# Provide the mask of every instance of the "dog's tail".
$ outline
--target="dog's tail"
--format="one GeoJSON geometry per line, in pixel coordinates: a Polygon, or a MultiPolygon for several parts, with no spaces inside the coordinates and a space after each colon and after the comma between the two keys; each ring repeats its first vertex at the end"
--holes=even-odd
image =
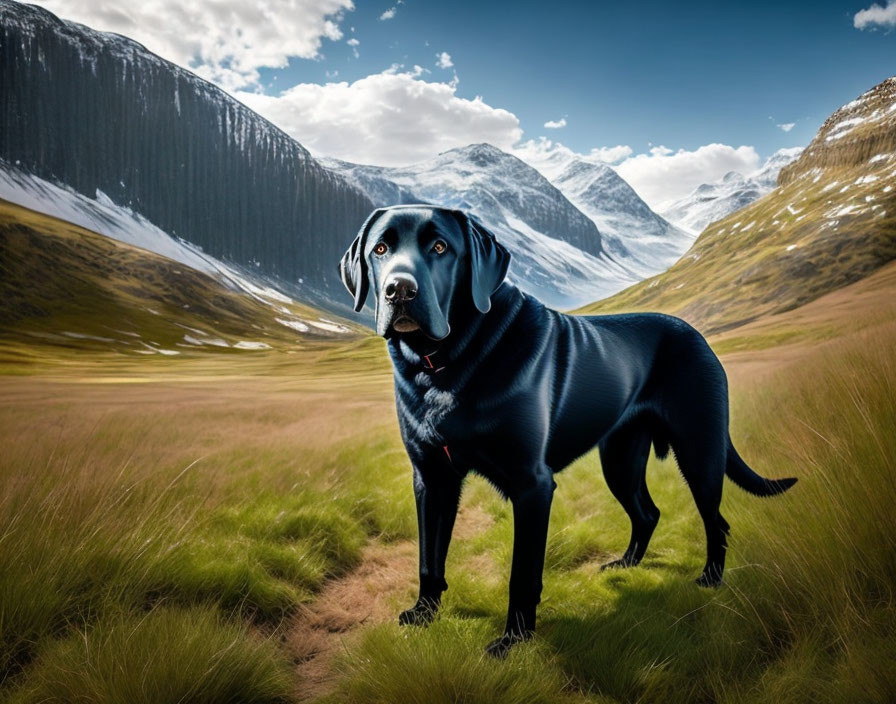
{"type": "Polygon", "coordinates": [[[757,496],[773,496],[784,492],[797,482],[797,478],[768,479],[759,475],[746,464],[736,451],[729,437],[728,442],[726,472],[727,476],[736,484],[746,491],[757,496]]]}

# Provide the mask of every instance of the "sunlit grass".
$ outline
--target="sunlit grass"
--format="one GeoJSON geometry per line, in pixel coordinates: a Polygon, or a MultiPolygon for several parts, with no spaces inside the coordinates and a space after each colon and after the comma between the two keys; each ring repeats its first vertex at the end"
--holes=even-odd
{"type": "Polygon", "coordinates": [[[290,672],[275,644],[262,638],[240,623],[223,619],[211,609],[197,607],[185,609],[163,607],[144,613],[106,613],[91,628],[77,628],[61,639],[44,643],[24,685],[11,699],[16,704],[83,701],[98,704],[159,704],[165,702],[280,704],[290,701],[294,690],[290,672]]]}
{"type": "MultiPolygon", "coordinates": [[[[220,361],[204,366],[181,359],[147,384],[102,383],[82,366],[54,367],[56,379],[6,377],[0,419],[0,654],[0,683],[27,684],[40,672],[62,672],[37,663],[58,639],[77,631],[100,643],[111,619],[171,605],[219,614],[230,623],[254,624],[264,630],[281,628],[284,618],[312,599],[325,581],[357,565],[363,543],[374,536],[383,540],[412,537],[415,523],[403,452],[395,436],[382,430],[394,421],[384,383],[338,375],[273,379],[218,376],[220,361]]],[[[269,648],[284,664],[287,653],[269,648]]],[[[284,355],[271,356],[275,368],[284,355]]]]}
{"type": "MultiPolygon", "coordinates": [[[[314,601],[325,583],[358,565],[365,542],[414,539],[416,527],[408,463],[397,435],[389,375],[374,364],[383,350],[375,340],[290,356],[277,352],[248,358],[235,376],[231,355],[96,368],[80,357],[55,365],[47,358],[40,376],[3,378],[0,419],[0,666],[6,675],[0,691],[22,701],[288,701],[304,691],[291,665],[292,651],[279,640],[297,609],[314,601]],[[142,384],[124,383],[134,373],[146,376],[142,384]]],[[[442,619],[430,629],[401,629],[392,623],[364,627],[340,649],[331,701],[607,702],[886,702],[894,699],[896,484],[889,459],[896,453],[893,324],[879,324],[820,344],[793,364],[780,364],[756,381],[744,374],[732,379],[732,434],[745,459],[763,475],[801,477],[785,496],[758,500],[727,483],[722,509],[732,526],[726,586],[706,591],[693,584],[704,559],[704,534],[691,497],[672,460],[648,464],[648,483],[663,516],[642,567],[600,573],[599,564],[620,555],[628,542],[629,520],[605,486],[596,456],[588,455],[559,476],[552,517],[538,636],[499,664],[483,656],[483,647],[504,625],[512,534],[510,509],[481,478],[468,481],[462,504],[469,521],[452,542],[442,619]]]]}

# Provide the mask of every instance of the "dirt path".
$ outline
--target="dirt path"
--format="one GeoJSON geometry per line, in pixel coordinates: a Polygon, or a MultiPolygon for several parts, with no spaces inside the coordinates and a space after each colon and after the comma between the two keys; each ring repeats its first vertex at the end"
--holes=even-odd
{"type": "MultiPolygon", "coordinates": [[[[328,583],[313,602],[295,616],[292,629],[287,637],[287,645],[298,662],[299,701],[310,701],[334,692],[340,675],[336,668],[335,657],[358,633],[359,627],[389,622],[396,620],[398,611],[411,605],[417,594],[417,540],[385,544],[374,540],[364,548],[359,566],[347,574],[328,583]]],[[[466,539],[486,529],[493,520],[480,508],[474,505],[461,507],[455,529],[455,538],[466,539]]]]}

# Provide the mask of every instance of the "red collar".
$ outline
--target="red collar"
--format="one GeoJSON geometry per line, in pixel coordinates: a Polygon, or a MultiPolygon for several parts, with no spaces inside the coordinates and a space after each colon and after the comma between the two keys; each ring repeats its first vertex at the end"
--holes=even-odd
{"type": "Polygon", "coordinates": [[[425,371],[431,374],[435,374],[439,373],[445,369],[447,365],[447,361],[440,352],[441,351],[437,350],[427,355],[421,355],[422,364],[425,371]]]}

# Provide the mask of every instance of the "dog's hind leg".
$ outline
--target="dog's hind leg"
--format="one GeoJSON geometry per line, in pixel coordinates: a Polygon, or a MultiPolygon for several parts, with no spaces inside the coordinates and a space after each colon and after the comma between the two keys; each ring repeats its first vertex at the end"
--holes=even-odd
{"type": "Polygon", "coordinates": [[[707,541],[707,560],[701,575],[696,581],[699,586],[713,587],[721,585],[727,548],[727,537],[730,527],[719,511],[721,500],[726,458],[723,445],[709,443],[705,444],[673,443],[673,448],[681,471],[691,491],[703,522],[707,541]]]}
{"type": "Polygon", "coordinates": [[[622,505],[630,518],[632,529],[629,546],[621,558],[603,565],[601,569],[635,566],[641,562],[661,514],[650,496],[646,483],[645,475],[652,437],[645,429],[629,427],[618,430],[599,444],[602,468],[608,486],[615,497],[622,505]]]}

